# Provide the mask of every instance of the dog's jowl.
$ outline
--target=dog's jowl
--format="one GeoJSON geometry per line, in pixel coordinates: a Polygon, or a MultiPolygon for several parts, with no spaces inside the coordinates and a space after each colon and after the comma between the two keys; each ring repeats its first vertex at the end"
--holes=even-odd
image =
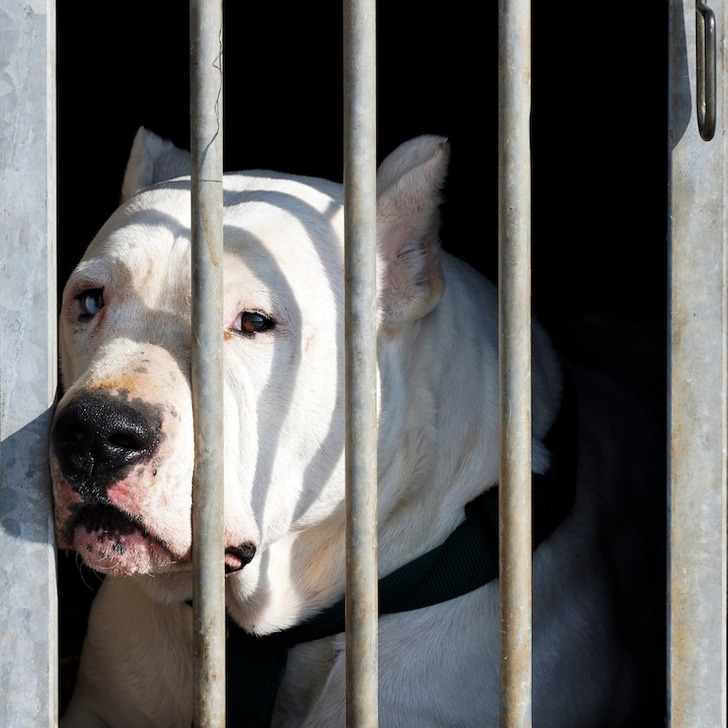
{"type": "MultiPolygon", "coordinates": [[[[53,421],[51,457],[58,545],[78,552],[88,566],[105,575],[91,612],[76,688],[63,722],[70,726],[190,726],[192,717],[191,501],[193,430],[190,384],[190,197],[188,154],[141,128],[130,153],[120,206],[96,236],[65,287],[59,323],[63,390],[53,421]]],[[[228,725],[343,726],[345,710],[345,640],[342,602],[345,583],[343,290],[344,286],[342,187],[332,182],[264,171],[225,175],[223,320],[219,324],[224,348],[225,555],[229,682],[228,725]]],[[[494,286],[468,265],[440,250],[439,209],[450,149],[445,138],[425,135],[402,144],[381,163],[377,179],[379,506],[379,719],[382,726],[497,726],[499,714],[497,296],[494,286]]],[[[544,728],[660,725],[661,649],[664,595],[660,589],[659,535],[662,453],[646,412],[619,386],[560,359],[541,327],[533,331],[533,725],[544,728]]]]}

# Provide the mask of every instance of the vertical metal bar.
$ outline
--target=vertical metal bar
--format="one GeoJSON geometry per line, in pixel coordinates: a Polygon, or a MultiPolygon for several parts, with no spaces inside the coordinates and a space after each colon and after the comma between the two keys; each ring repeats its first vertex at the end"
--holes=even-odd
{"type": "Polygon", "coordinates": [[[530,0],[499,0],[499,326],[500,376],[500,534],[500,623],[501,727],[508,728],[531,726],[531,663],[532,659],[531,596],[531,320],[530,308],[531,260],[530,140],[529,136],[531,40],[530,0]]]}
{"type": "Polygon", "coordinates": [[[195,470],[193,486],[193,549],[194,571],[193,593],[194,615],[194,725],[199,728],[225,726],[225,633],[223,472],[222,267],[223,243],[222,134],[222,0],[190,0],[190,44],[192,200],[192,388],[195,425],[195,470]]]}
{"type": "MultiPolygon", "coordinates": [[[[669,120],[669,181],[668,237],[670,248],[670,284],[669,429],[670,441],[669,480],[670,559],[668,707],[671,728],[726,728],[726,601],[728,560],[726,556],[728,453],[727,379],[728,375],[728,236],[725,170],[728,153],[725,133],[705,134],[705,114],[692,104],[699,74],[696,68],[696,6],[692,1],[672,0],[670,9],[669,120]]],[[[717,122],[724,125],[727,107],[723,82],[717,84],[717,122]]],[[[719,3],[713,2],[719,38],[725,38],[728,21],[719,3]]]]}
{"type": "Polygon", "coordinates": [[[344,156],[346,300],[346,499],[347,566],[346,605],[347,726],[378,726],[378,643],[377,522],[376,314],[376,161],[375,0],[352,0],[344,5],[344,156]]]}
{"type": "Polygon", "coordinates": [[[0,618],[0,726],[56,726],[58,722],[58,633],[54,538],[48,464],[48,437],[51,409],[56,387],[57,352],[56,341],[56,177],[55,0],[41,0],[31,6],[19,0],[1,0],[0,5],[0,51],[3,72],[0,99],[0,394],[0,618]]]}

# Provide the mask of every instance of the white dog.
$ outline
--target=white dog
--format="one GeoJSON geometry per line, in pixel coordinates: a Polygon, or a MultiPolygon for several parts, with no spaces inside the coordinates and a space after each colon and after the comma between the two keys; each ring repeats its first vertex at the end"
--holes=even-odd
{"type": "MultiPolygon", "coordinates": [[[[76,550],[90,567],[107,575],[92,608],[76,690],[64,720],[69,726],[190,726],[192,717],[191,592],[191,494],[193,434],[190,386],[190,191],[188,172],[188,153],[140,128],[126,169],[122,203],[93,241],[65,288],[60,319],[63,394],[54,417],[51,453],[58,545],[76,550]]],[[[252,694],[229,706],[230,725],[342,726],[345,712],[345,636],[335,614],[344,594],[343,218],[341,185],[317,179],[260,171],[225,175],[224,321],[226,598],[231,621],[229,678],[252,694]],[[263,694],[246,670],[257,659],[279,665],[268,707],[254,704],[263,694]]],[[[498,419],[497,299],[494,287],[473,269],[439,249],[439,204],[450,151],[446,139],[425,135],[401,145],[380,166],[377,178],[379,475],[379,565],[381,581],[379,721],[384,726],[496,726],[498,722],[498,581],[492,569],[497,541],[498,419]]],[[[640,654],[638,642],[662,617],[646,611],[651,603],[664,608],[664,593],[649,593],[647,575],[665,567],[644,560],[652,536],[643,517],[655,479],[661,489],[661,454],[633,401],[606,381],[562,365],[542,329],[535,327],[533,342],[534,564],[533,725],[550,728],[650,725],[641,707],[649,688],[639,670],[647,664],[661,683],[660,652],[640,654]]]]}

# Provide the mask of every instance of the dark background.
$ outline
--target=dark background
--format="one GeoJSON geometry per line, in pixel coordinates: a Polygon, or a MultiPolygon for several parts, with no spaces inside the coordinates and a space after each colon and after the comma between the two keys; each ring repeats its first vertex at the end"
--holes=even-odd
{"type": "MultiPolygon", "coordinates": [[[[667,5],[656,5],[645,20],[632,9],[604,2],[578,6],[533,3],[532,139],[533,183],[533,307],[566,352],[589,363],[617,371],[643,387],[659,415],[664,410],[666,278],[666,91],[667,5]]],[[[100,3],[58,0],[57,9],[59,290],[98,228],[117,205],[126,158],[137,127],[143,125],[183,147],[189,148],[188,4],[179,0],[155,0],[100,3]]],[[[378,6],[378,146],[380,159],[401,142],[425,132],[449,137],[452,157],[443,210],[443,246],[495,278],[497,247],[497,3],[443,3],[391,0],[378,6]]],[[[229,2],[225,2],[224,74],[224,169],[267,168],[342,180],[342,15],[340,2],[229,2]]],[[[67,676],[73,672],[81,626],[69,601],[89,601],[97,577],[81,572],[73,557],[61,556],[63,656],[67,676]]]]}

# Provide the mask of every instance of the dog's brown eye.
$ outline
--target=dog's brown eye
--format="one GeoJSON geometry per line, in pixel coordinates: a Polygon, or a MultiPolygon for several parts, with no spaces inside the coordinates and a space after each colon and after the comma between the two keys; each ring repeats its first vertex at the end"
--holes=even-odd
{"type": "Polygon", "coordinates": [[[89,289],[80,293],[76,298],[80,305],[80,313],[79,318],[84,319],[89,319],[96,315],[104,306],[103,289],[100,288],[96,289],[89,289]]]}
{"type": "Polygon", "coordinates": [[[236,318],[233,326],[233,330],[239,333],[251,335],[266,332],[272,330],[275,326],[275,322],[270,318],[259,312],[251,311],[242,311],[236,318]]]}

